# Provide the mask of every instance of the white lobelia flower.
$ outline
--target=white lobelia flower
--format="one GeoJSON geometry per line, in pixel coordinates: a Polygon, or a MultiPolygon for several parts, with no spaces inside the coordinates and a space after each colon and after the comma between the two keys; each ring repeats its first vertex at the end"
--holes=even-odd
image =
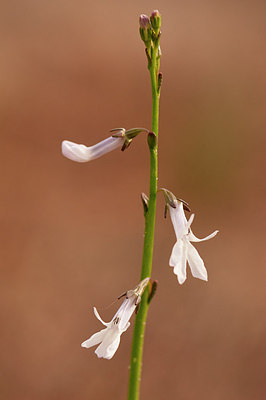
{"type": "Polygon", "coordinates": [[[150,132],[144,128],[134,128],[127,130],[124,128],[116,128],[111,130],[112,135],[106,139],[92,146],[88,147],[82,144],[77,144],[73,142],[65,140],[62,143],[62,154],[66,157],[74,161],[79,162],[87,162],[100,157],[105,154],[122,146],[121,150],[123,151],[128,148],[134,138],[141,132],[150,132]]]}
{"type": "Polygon", "coordinates": [[[112,136],[108,138],[94,145],[95,146],[88,147],[82,144],[77,144],[70,141],[64,140],[62,143],[62,154],[73,161],[80,162],[87,162],[100,157],[105,154],[119,147],[123,146],[125,139],[121,137],[112,137],[112,136]]]}
{"type": "Polygon", "coordinates": [[[175,232],[177,240],[173,248],[170,259],[169,265],[174,268],[174,272],[177,276],[178,282],[182,285],[186,279],[186,265],[188,261],[192,275],[197,278],[207,281],[208,280],[207,271],[204,265],[204,262],[195,248],[190,242],[198,242],[208,240],[214,237],[218,232],[218,230],[214,231],[213,233],[202,239],[198,239],[191,230],[190,227],[194,218],[194,213],[191,216],[188,222],[186,218],[183,207],[183,202],[174,199],[175,208],[168,203],[168,208],[170,212],[170,215],[175,232]]]}
{"type": "Polygon", "coordinates": [[[130,319],[137,306],[141,300],[141,296],[144,290],[150,279],[151,278],[146,278],[137,285],[135,289],[128,291],[121,296],[119,298],[125,295],[126,297],[122,304],[116,313],[111,321],[107,323],[102,320],[94,306],[94,314],[101,322],[106,328],[98,332],[91,336],[88,340],[84,341],[81,345],[82,347],[89,348],[95,345],[99,345],[95,351],[96,355],[100,358],[111,359],[115,353],[118,347],[120,342],[120,338],[121,334],[127,330],[130,325],[129,319],[130,319]]]}

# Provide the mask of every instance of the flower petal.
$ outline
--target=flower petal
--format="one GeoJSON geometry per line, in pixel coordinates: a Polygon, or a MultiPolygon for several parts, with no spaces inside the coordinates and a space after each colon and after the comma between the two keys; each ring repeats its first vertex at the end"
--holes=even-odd
{"type": "Polygon", "coordinates": [[[188,261],[191,271],[192,275],[196,278],[198,278],[206,281],[208,280],[207,271],[204,265],[204,262],[195,248],[192,244],[188,242],[187,245],[187,251],[188,249],[187,255],[188,261]]]}
{"type": "Polygon", "coordinates": [[[216,234],[220,231],[218,230],[214,231],[213,233],[201,239],[197,238],[193,233],[190,229],[190,231],[189,234],[187,236],[188,240],[192,242],[199,242],[208,240],[216,236],[216,234]]]}
{"type": "Polygon", "coordinates": [[[179,201],[178,200],[176,204],[176,208],[169,206],[169,210],[171,219],[177,239],[181,239],[185,232],[186,234],[187,225],[187,221],[184,212],[183,207],[183,203],[179,201]]]}
{"type": "Polygon", "coordinates": [[[130,322],[126,322],[128,323],[124,326],[122,331],[120,332],[122,333],[126,331],[129,327],[130,326],[130,322]]]}
{"type": "Polygon", "coordinates": [[[126,330],[127,329],[126,327],[128,323],[128,322],[136,308],[136,303],[135,305],[136,300],[136,296],[132,296],[131,298],[125,299],[117,312],[113,319],[115,319],[117,317],[119,320],[119,328],[122,332],[126,330]]]}
{"type": "Polygon", "coordinates": [[[106,353],[104,358],[109,359],[107,360],[111,359],[117,350],[119,346],[120,342],[120,334],[108,347],[106,351],[106,353]]]}
{"type": "Polygon", "coordinates": [[[172,251],[169,263],[170,266],[174,267],[174,271],[173,272],[177,275],[178,283],[183,284],[186,279],[186,271],[187,251],[187,243],[180,239],[175,243],[175,244],[172,251]]]}
{"type": "Polygon", "coordinates": [[[191,215],[188,221],[187,220],[186,228],[186,232],[183,233],[185,234],[189,230],[192,223],[194,219],[195,215],[194,213],[192,214],[191,215]]]}
{"type": "Polygon", "coordinates": [[[90,160],[91,159],[90,150],[89,148],[84,145],[75,143],[70,141],[64,140],[62,143],[62,154],[73,161],[80,162],[86,162],[90,160]]]}
{"type": "Polygon", "coordinates": [[[111,136],[89,148],[91,152],[91,159],[95,159],[100,157],[105,154],[117,148],[122,147],[125,141],[125,139],[124,138],[120,138],[114,137],[111,136]]]}
{"type": "Polygon", "coordinates": [[[111,136],[104,140],[92,146],[88,147],[82,144],[77,144],[73,142],[65,140],[62,143],[62,152],[64,156],[74,161],[79,162],[87,162],[100,157],[105,154],[117,148],[122,146],[125,140],[125,139],[120,137],[116,138],[111,136]]]}
{"type": "Polygon", "coordinates": [[[114,353],[117,349],[120,341],[120,337],[121,333],[117,324],[112,324],[112,326],[107,329],[102,342],[97,348],[95,351],[96,355],[100,358],[105,358],[110,359],[113,355],[114,353]],[[114,347],[116,349],[113,351],[114,347]],[[109,350],[111,347],[111,351],[109,350]]]}
{"type": "Polygon", "coordinates": [[[96,308],[96,307],[93,308],[94,312],[94,313],[96,317],[101,323],[107,327],[108,326],[112,323],[109,322],[109,323],[104,322],[101,318],[96,308]]]}
{"type": "Polygon", "coordinates": [[[101,330],[101,331],[94,334],[88,339],[81,344],[82,347],[89,348],[100,343],[103,339],[106,333],[106,329],[107,328],[101,330]]]}

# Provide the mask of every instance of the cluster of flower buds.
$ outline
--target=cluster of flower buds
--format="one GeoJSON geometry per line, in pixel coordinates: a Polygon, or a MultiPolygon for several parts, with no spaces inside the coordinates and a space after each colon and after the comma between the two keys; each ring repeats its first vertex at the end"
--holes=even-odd
{"type": "Polygon", "coordinates": [[[161,20],[161,16],[158,10],[154,10],[152,13],[150,18],[146,15],[145,14],[141,14],[139,18],[140,32],[141,39],[143,40],[147,48],[151,45],[151,42],[157,40],[160,35],[161,20]]]}
{"type": "Polygon", "coordinates": [[[140,25],[139,29],[141,38],[144,42],[149,63],[149,66],[151,66],[153,55],[154,49],[156,53],[155,55],[158,60],[161,56],[161,50],[159,44],[160,37],[161,33],[160,29],[161,25],[161,16],[158,10],[154,10],[152,13],[150,19],[146,14],[141,14],[139,18],[139,25],[140,25]]]}

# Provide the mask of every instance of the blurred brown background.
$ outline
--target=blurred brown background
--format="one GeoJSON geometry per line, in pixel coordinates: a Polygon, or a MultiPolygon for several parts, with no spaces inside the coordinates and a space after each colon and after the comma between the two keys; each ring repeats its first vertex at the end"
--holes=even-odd
{"type": "Polygon", "coordinates": [[[150,1],[118,2],[62,1],[10,0],[1,3],[1,55],[0,72],[1,136],[1,368],[1,400],[44,400],[126,399],[132,327],[122,337],[120,348],[111,362],[97,358],[92,350],[81,349],[80,343],[102,327],[91,311],[96,305],[104,320],[110,321],[119,304],[107,307],[123,291],[133,287],[139,280],[142,249],[143,219],[140,193],[148,190],[148,152],[144,135],[137,138],[125,154],[118,150],[88,164],[76,164],[64,158],[60,152],[61,140],[66,139],[90,145],[108,136],[110,128],[142,126],[150,127],[151,115],[150,85],[143,45],[138,36],[138,15],[159,7],[163,17],[162,56],[161,70],[164,77],[161,100],[159,164],[159,185],[166,187],[189,202],[196,215],[193,230],[200,238],[219,228],[220,234],[213,240],[195,245],[205,261],[209,276],[208,284],[189,276],[183,287],[179,285],[168,263],[175,236],[169,219],[163,220],[163,199],[158,200],[153,277],[159,280],[159,289],[150,309],[146,334],[141,399],[153,399],[258,400],[265,399],[265,193],[265,5],[265,1],[150,1]]]}

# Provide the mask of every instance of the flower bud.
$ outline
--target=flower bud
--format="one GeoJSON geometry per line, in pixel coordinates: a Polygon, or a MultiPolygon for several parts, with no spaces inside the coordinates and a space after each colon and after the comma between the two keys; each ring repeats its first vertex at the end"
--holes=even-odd
{"type": "Polygon", "coordinates": [[[139,23],[141,28],[146,29],[150,28],[150,21],[147,15],[143,14],[141,14],[139,18],[139,23]]]}
{"type": "Polygon", "coordinates": [[[151,25],[156,35],[157,37],[160,31],[161,23],[161,15],[158,10],[154,10],[151,15],[150,19],[151,25]]]}
{"type": "Polygon", "coordinates": [[[143,14],[141,14],[139,18],[140,29],[139,27],[139,29],[141,38],[144,42],[146,46],[146,47],[150,47],[151,41],[152,32],[150,24],[150,21],[147,15],[143,14]]]}

